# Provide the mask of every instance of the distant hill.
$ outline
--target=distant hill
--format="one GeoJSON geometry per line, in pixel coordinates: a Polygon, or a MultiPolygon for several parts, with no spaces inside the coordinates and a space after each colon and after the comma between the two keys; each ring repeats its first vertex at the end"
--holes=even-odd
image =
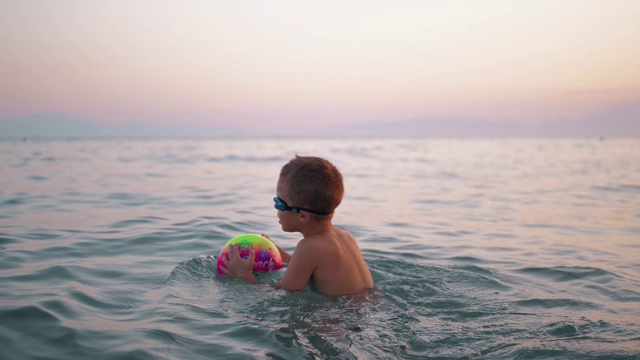
{"type": "Polygon", "coordinates": [[[60,114],[38,114],[38,115],[7,118],[0,119],[0,137],[7,138],[13,138],[26,136],[31,137],[37,136],[48,137],[78,137],[95,136],[99,134],[105,133],[106,129],[102,126],[97,124],[73,118],[60,114]]]}
{"type": "Polygon", "coordinates": [[[124,138],[197,137],[219,137],[239,134],[237,130],[202,126],[191,126],[139,123],[129,123],[117,125],[104,125],[71,117],[64,114],[41,114],[37,115],[6,118],[0,118],[0,138],[40,137],[45,138],[124,138]]]}
{"type": "Polygon", "coordinates": [[[325,135],[343,136],[380,137],[397,137],[401,136],[422,137],[585,137],[628,137],[640,136],[640,99],[632,102],[608,106],[589,113],[581,117],[573,119],[563,119],[535,124],[524,124],[511,122],[470,119],[442,118],[427,118],[390,122],[367,122],[355,125],[350,125],[326,130],[325,135]]]}
{"type": "Polygon", "coordinates": [[[554,121],[543,124],[532,130],[540,133],[544,135],[567,136],[640,136],[640,99],[626,103],[612,105],[598,109],[576,119],[567,119],[554,121]]]}
{"type": "Polygon", "coordinates": [[[42,137],[47,138],[144,138],[207,137],[260,137],[289,136],[318,137],[466,137],[633,137],[640,136],[640,99],[632,102],[614,105],[602,108],[575,119],[561,119],[540,124],[530,125],[511,122],[489,121],[480,119],[428,118],[389,122],[366,122],[358,124],[339,125],[311,131],[304,127],[298,128],[281,124],[271,127],[270,132],[263,127],[256,129],[249,127],[226,128],[182,125],[165,125],[145,123],[132,123],[110,126],[70,117],[63,114],[46,114],[8,118],[0,118],[0,138],[42,137]]]}
{"type": "Polygon", "coordinates": [[[358,124],[327,129],[324,135],[329,135],[347,137],[381,137],[385,138],[402,137],[436,137],[440,138],[459,137],[504,137],[521,136],[526,133],[526,129],[522,125],[504,122],[494,122],[466,119],[444,118],[429,118],[427,119],[415,119],[402,121],[388,122],[366,122],[358,124]]]}

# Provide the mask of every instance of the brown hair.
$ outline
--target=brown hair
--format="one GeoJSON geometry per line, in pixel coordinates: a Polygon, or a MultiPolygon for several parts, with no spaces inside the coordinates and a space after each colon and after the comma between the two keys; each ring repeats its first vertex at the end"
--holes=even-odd
{"type": "Polygon", "coordinates": [[[343,178],[339,170],[329,161],[319,157],[307,156],[299,156],[297,155],[282,167],[280,174],[280,180],[288,189],[288,195],[292,202],[291,206],[297,206],[306,207],[316,210],[321,210],[329,212],[333,212],[341,202],[344,192],[343,178]]]}

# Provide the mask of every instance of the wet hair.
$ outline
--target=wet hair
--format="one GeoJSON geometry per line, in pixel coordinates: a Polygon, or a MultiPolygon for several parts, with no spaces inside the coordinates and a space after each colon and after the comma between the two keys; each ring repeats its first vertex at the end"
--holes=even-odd
{"type": "Polygon", "coordinates": [[[291,206],[297,206],[306,207],[315,210],[322,210],[332,213],[338,206],[341,202],[344,192],[343,178],[337,167],[327,160],[319,157],[307,156],[299,156],[297,155],[282,167],[280,174],[280,182],[287,187],[288,195],[291,201],[291,206]]]}

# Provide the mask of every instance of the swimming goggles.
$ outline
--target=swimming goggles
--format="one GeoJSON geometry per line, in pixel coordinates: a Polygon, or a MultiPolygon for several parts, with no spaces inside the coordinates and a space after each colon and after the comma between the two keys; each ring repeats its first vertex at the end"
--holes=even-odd
{"type": "Polygon", "coordinates": [[[301,207],[290,206],[283,200],[277,196],[273,198],[274,202],[274,208],[280,211],[292,211],[298,213],[301,211],[305,211],[313,214],[320,215],[328,215],[332,213],[330,212],[319,210],[314,210],[301,207]]]}

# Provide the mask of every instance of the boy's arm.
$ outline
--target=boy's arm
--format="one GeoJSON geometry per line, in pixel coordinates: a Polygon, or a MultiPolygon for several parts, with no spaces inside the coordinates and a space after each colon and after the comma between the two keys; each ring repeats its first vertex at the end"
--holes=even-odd
{"type": "Polygon", "coordinates": [[[316,267],[317,267],[318,255],[311,243],[305,243],[303,239],[297,244],[295,252],[295,256],[290,257],[290,261],[284,275],[276,287],[283,289],[293,291],[303,290],[309,281],[316,267]]]}
{"type": "MultiPolygon", "coordinates": [[[[292,291],[303,290],[309,281],[313,272],[317,266],[318,255],[311,244],[301,241],[296,248],[296,255],[294,258],[282,250],[288,257],[289,264],[284,274],[277,287],[283,289],[292,291]]],[[[248,258],[244,259],[239,255],[239,244],[234,244],[229,247],[228,253],[230,258],[222,257],[225,267],[222,267],[224,273],[231,278],[240,278],[252,284],[259,284],[253,273],[253,269],[255,258],[255,253],[252,248],[248,258]]]]}

